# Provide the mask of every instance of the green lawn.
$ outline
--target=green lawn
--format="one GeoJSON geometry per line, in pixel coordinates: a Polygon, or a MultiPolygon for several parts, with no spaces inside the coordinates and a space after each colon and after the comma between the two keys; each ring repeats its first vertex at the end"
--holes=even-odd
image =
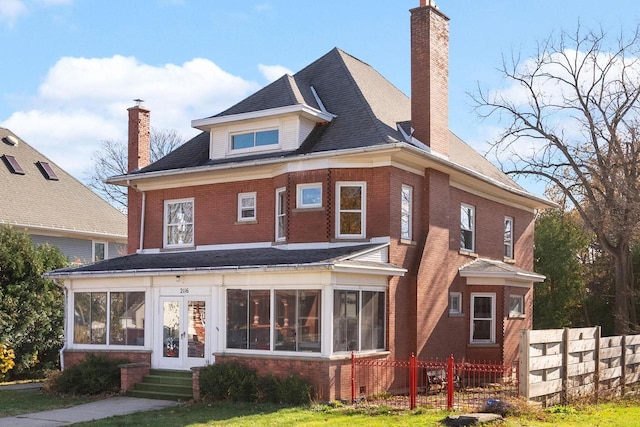
{"type": "MultiPolygon", "coordinates": [[[[437,426],[448,413],[424,410],[398,412],[384,408],[368,409],[359,408],[355,409],[348,405],[333,407],[325,405],[315,405],[310,408],[284,408],[268,404],[231,403],[217,402],[215,403],[191,403],[158,411],[134,414],[78,425],[95,427],[118,426],[152,426],[157,427],[190,426],[194,427],[211,426],[343,426],[437,426]]],[[[532,409],[522,416],[508,418],[501,426],[513,427],[590,426],[640,426],[640,397],[619,402],[596,405],[582,405],[574,407],[555,407],[548,410],[532,409]]],[[[0,391],[0,417],[69,406],[92,400],[88,398],[49,396],[37,390],[16,391],[12,390],[0,391]]]]}

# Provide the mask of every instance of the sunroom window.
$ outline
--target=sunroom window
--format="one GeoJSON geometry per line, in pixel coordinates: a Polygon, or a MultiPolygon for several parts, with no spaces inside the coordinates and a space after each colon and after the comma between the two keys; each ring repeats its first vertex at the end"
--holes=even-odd
{"type": "Polygon", "coordinates": [[[75,292],[74,297],[74,344],[97,344],[135,346],[144,346],[145,296],[145,292],[75,292]]]}
{"type": "Polygon", "coordinates": [[[346,290],[334,290],[333,337],[333,352],[358,351],[384,349],[385,345],[385,293],[374,291],[346,290]]]}

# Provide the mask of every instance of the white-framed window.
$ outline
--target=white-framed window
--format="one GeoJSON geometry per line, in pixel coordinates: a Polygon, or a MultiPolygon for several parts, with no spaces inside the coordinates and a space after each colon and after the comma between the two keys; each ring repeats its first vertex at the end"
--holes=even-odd
{"type": "Polygon", "coordinates": [[[338,182],[336,185],[336,238],[364,238],[366,227],[366,183],[362,182],[338,182]]]}
{"type": "Polygon", "coordinates": [[[504,219],[504,258],[514,259],[513,252],[513,218],[506,216],[504,219]]]}
{"type": "Polygon", "coordinates": [[[495,293],[471,293],[470,333],[470,339],[471,343],[495,343],[496,315],[496,305],[495,303],[496,297],[495,293]]]}
{"type": "Polygon", "coordinates": [[[180,247],[193,246],[194,242],[194,199],[186,199],[168,200],[164,202],[165,208],[164,221],[165,225],[164,230],[164,247],[180,247]]]}
{"type": "Polygon", "coordinates": [[[93,252],[92,257],[93,261],[100,261],[104,260],[108,258],[108,245],[106,242],[94,241],[93,244],[93,252]]]}
{"type": "Polygon", "coordinates": [[[73,297],[74,322],[73,327],[73,342],[77,344],[106,345],[144,346],[145,300],[145,292],[141,291],[135,292],[74,292],[73,297]]]}
{"type": "Polygon", "coordinates": [[[473,252],[474,250],[475,219],[475,207],[467,204],[461,204],[461,214],[460,218],[461,224],[461,238],[460,249],[463,250],[473,252]]]}
{"type": "Polygon", "coordinates": [[[238,193],[238,210],[237,219],[239,222],[254,221],[257,219],[256,213],[256,192],[250,192],[248,193],[238,193]]]}
{"type": "Polygon", "coordinates": [[[333,317],[333,352],[380,350],[385,349],[385,321],[386,317],[385,298],[385,292],[381,291],[353,290],[334,290],[333,317]]]}
{"type": "Polygon", "coordinates": [[[401,239],[412,240],[412,224],[413,196],[413,187],[403,184],[401,192],[401,239]]]}
{"type": "Polygon", "coordinates": [[[321,353],[321,290],[310,289],[300,290],[293,289],[281,290],[258,289],[254,290],[236,289],[228,289],[226,293],[227,302],[226,349],[302,352],[321,353]]]}
{"type": "Polygon", "coordinates": [[[449,315],[458,315],[462,314],[462,292],[449,292],[449,315]]]}
{"type": "Polygon", "coordinates": [[[520,317],[524,316],[525,312],[524,307],[524,295],[510,294],[509,297],[509,317],[520,317]]]}
{"type": "Polygon", "coordinates": [[[272,145],[277,145],[279,142],[279,131],[276,129],[269,129],[267,130],[263,130],[250,132],[246,132],[234,134],[231,135],[231,150],[243,150],[257,148],[272,145]]]}
{"type": "Polygon", "coordinates": [[[322,207],[322,183],[310,183],[308,184],[298,184],[296,188],[296,201],[297,199],[296,207],[299,209],[313,208],[317,208],[322,207]]]}
{"type": "Polygon", "coordinates": [[[286,241],[286,211],[287,207],[286,192],[286,187],[276,189],[275,198],[275,241],[286,241]]]}

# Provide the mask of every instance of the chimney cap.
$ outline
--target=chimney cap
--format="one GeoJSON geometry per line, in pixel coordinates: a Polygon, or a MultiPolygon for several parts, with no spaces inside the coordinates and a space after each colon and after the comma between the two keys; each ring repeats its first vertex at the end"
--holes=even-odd
{"type": "Polygon", "coordinates": [[[141,106],[141,104],[145,101],[142,99],[138,98],[133,100],[136,104],[136,106],[141,106]]]}

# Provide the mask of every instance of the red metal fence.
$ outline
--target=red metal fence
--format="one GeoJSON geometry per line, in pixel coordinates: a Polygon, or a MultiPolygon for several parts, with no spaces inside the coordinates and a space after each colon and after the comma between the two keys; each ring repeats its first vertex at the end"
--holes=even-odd
{"type": "Polygon", "coordinates": [[[418,360],[414,355],[406,361],[359,358],[352,354],[351,379],[351,395],[352,403],[380,404],[389,406],[414,408],[421,406],[443,409],[463,409],[483,407],[490,399],[506,400],[518,396],[518,365],[509,366],[493,363],[480,363],[458,362],[451,356],[444,361],[434,360],[418,360]]]}

